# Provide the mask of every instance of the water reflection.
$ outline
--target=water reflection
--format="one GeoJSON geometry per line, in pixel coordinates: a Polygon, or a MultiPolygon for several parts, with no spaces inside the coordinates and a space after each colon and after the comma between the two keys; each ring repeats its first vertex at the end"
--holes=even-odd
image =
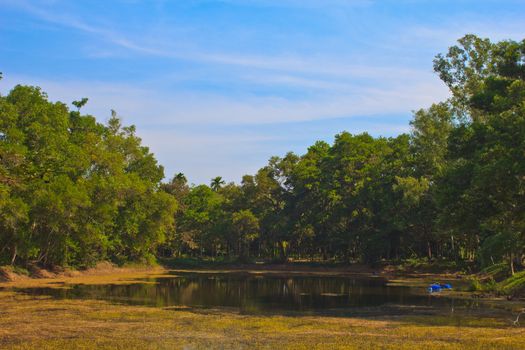
{"type": "Polygon", "coordinates": [[[473,302],[434,297],[423,293],[421,289],[398,286],[388,286],[385,280],[378,278],[333,277],[307,276],[287,276],[240,274],[184,274],[171,277],[165,277],[152,280],[138,281],[134,284],[124,285],[76,285],[69,289],[40,288],[23,290],[23,292],[35,295],[50,295],[56,298],[85,299],[101,299],[114,302],[161,307],[176,306],[184,306],[198,308],[231,307],[247,313],[290,311],[313,312],[325,312],[329,310],[351,310],[355,312],[380,308],[384,312],[395,309],[407,311],[420,310],[439,310],[453,313],[456,307],[477,307],[473,302]]]}

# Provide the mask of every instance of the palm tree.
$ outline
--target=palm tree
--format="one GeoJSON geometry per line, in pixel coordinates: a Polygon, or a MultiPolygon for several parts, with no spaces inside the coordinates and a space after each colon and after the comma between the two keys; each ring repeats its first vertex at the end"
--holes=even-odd
{"type": "Polygon", "coordinates": [[[225,184],[225,182],[222,178],[221,176],[218,176],[212,179],[211,180],[210,186],[212,190],[217,191],[221,188],[221,186],[225,184]]]}

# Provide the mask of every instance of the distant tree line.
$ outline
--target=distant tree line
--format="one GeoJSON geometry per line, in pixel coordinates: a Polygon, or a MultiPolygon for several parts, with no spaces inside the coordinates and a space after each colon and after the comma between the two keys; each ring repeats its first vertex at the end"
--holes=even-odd
{"type": "Polygon", "coordinates": [[[0,100],[0,259],[7,263],[32,260],[48,264],[88,265],[103,259],[118,261],[153,259],[154,254],[165,256],[232,257],[244,260],[255,258],[283,260],[293,258],[372,263],[410,258],[448,259],[454,261],[473,261],[482,266],[505,262],[512,271],[523,268],[525,248],[525,42],[505,41],[495,43],[468,34],[446,53],[435,58],[434,69],[453,94],[450,99],[414,113],[410,133],[388,138],[343,132],[330,144],[319,140],[301,156],[289,152],[283,157],[274,157],[254,175],[245,175],[240,184],[226,183],[218,176],[208,185],[189,186],[183,173],[162,184],[163,169],[135,135],[135,127],[122,127],[115,114],[105,126],[78,112],[87,100],[75,101],[78,111],[70,111],[63,103],[50,103],[38,88],[18,86],[0,100]]]}

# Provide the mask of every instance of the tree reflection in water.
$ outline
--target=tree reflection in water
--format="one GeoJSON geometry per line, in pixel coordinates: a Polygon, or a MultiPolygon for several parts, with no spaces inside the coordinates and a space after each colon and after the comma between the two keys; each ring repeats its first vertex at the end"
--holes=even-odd
{"type": "Polygon", "coordinates": [[[459,307],[470,308],[479,306],[467,301],[454,300],[447,298],[430,296],[422,292],[422,288],[413,288],[387,285],[385,280],[378,278],[363,278],[335,276],[279,276],[274,274],[256,275],[245,273],[218,273],[212,274],[188,273],[175,276],[146,280],[140,280],[133,284],[121,285],[76,285],[69,289],[60,289],[42,288],[23,290],[27,293],[49,295],[58,298],[102,299],[114,302],[162,307],[179,306],[198,308],[231,307],[247,313],[300,311],[305,312],[326,312],[330,310],[349,310],[354,313],[369,310],[388,312],[394,309],[407,311],[420,310],[430,311],[435,310],[450,312],[459,307]]]}

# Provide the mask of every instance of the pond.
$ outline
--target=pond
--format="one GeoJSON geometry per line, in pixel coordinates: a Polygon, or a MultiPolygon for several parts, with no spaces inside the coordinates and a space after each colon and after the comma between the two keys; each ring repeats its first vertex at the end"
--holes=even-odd
{"type": "Polygon", "coordinates": [[[176,275],[152,279],[143,279],[130,284],[86,285],[74,285],[69,288],[37,288],[18,290],[31,295],[48,295],[55,298],[72,299],[98,299],[118,303],[159,307],[180,307],[205,309],[212,308],[232,308],[243,313],[283,313],[298,312],[312,314],[373,315],[418,313],[429,314],[465,314],[489,312],[492,318],[496,310],[487,310],[487,306],[472,300],[448,298],[445,291],[439,296],[431,295],[423,288],[389,285],[387,280],[378,277],[320,276],[238,273],[177,273],[176,275]]]}

